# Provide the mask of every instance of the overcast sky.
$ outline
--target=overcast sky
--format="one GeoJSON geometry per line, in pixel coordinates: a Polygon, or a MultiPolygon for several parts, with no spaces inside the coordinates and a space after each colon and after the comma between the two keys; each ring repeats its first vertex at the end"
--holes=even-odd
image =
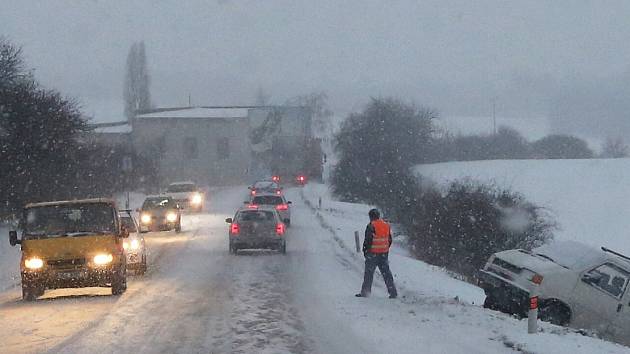
{"type": "Polygon", "coordinates": [[[294,95],[323,90],[330,96],[333,108],[340,116],[359,108],[371,96],[397,96],[437,108],[443,115],[468,116],[491,115],[493,96],[497,101],[497,115],[514,117],[556,117],[553,126],[560,130],[575,126],[585,132],[593,128],[594,115],[614,125],[627,119],[623,116],[630,108],[625,102],[630,95],[630,1],[375,1],[359,0],[275,1],[199,0],[173,1],[3,0],[0,15],[0,34],[23,46],[27,61],[42,83],[79,99],[86,113],[101,121],[121,120],[123,116],[122,92],[126,55],[133,41],[144,40],[147,48],[153,100],[157,106],[187,105],[190,93],[194,105],[252,104],[258,87],[263,87],[277,104],[294,95]]]}

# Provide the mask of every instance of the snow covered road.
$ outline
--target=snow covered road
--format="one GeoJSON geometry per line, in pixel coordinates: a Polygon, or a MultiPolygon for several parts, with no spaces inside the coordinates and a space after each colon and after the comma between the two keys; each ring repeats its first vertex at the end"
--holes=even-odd
{"type": "MultiPolygon", "coordinates": [[[[340,242],[305,203],[297,190],[288,190],[287,197],[294,202],[291,228],[288,232],[288,255],[265,251],[244,251],[235,256],[228,253],[226,216],[230,218],[243,201],[245,187],[217,191],[206,214],[184,216],[184,232],[177,234],[167,232],[145,234],[150,252],[148,273],[142,277],[130,276],[128,292],[119,297],[109,296],[109,289],[69,289],[51,291],[34,303],[21,302],[19,287],[0,292],[0,352],[6,353],[285,353],[500,353],[526,349],[530,352],[625,352],[627,348],[572,334],[562,335],[546,333],[535,338],[526,336],[522,323],[502,314],[484,310],[477,306],[457,301],[447,295],[432,291],[438,284],[421,283],[422,289],[410,281],[399,284],[406,299],[388,300],[380,278],[375,279],[374,297],[367,299],[357,299],[352,296],[359,289],[362,273],[361,259],[340,242]]],[[[412,261],[393,261],[392,267],[399,280],[414,274],[412,261]]],[[[429,275],[430,279],[447,283],[455,280],[429,275]]],[[[458,287],[451,284],[444,289],[467,289],[468,283],[458,287]]],[[[347,226],[340,220],[341,233],[347,226]]]]}

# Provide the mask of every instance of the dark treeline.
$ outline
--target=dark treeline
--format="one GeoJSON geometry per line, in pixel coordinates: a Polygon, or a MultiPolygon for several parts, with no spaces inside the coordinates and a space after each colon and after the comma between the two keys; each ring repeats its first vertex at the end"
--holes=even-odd
{"type": "Polygon", "coordinates": [[[108,196],[117,191],[121,191],[133,176],[126,176],[121,169],[120,162],[123,155],[133,155],[133,151],[126,151],[121,147],[107,147],[83,138],[89,130],[89,126],[76,101],[66,98],[55,90],[44,88],[36,80],[25,64],[21,48],[0,36],[0,216],[6,216],[15,212],[28,202],[108,196]]]}
{"type": "Polygon", "coordinates": [[[501,126],[495,134],[481,135],[467,135],[453,136],[447,132],[432,139],[430,152],[426,156],[424,162],[470,161],[479,160],[516,159],[582,159],[595,157],[594,153],[583,139],[569,135],[553,134],[532,142],[523,137],[518,131],[509,127],[501,126]]]}

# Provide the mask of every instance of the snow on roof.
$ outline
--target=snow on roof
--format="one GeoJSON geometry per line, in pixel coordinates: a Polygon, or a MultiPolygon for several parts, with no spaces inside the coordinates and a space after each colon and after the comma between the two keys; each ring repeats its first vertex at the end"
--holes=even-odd
{"type": "Polygon", "coordinates": [[[249,108],[214,108],[194,107],[192,108],[186,108],[175,110],[157,112],[141,114],[136,116],[136,119],[157,118],[195,118],[199,119],[208,118],[244,118],[248,117],[249,108]]]}
{"type": "Polygon", "coordinates": [[[120,124],[122,125],[105,126],[97,127],[92,131],[95,133],[101,134],[116,133],[131,133],[132,131],[132,126],[129,124],[120,124]]]}

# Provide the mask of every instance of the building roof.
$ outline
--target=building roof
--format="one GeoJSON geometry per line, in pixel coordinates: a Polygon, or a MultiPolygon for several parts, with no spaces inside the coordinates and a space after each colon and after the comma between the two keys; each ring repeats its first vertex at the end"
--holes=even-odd
{"type": "Polygon", "coordinates": [[[138,119],[174,118],[191,119],[213,119],[236,118],[248,118],[249,108],[236,107],[232,108],[228,107],[191,107],[189,108],[185,108],[173,110],[168,110],[152,112],[137,115],[135,118],[138,119]]]}

